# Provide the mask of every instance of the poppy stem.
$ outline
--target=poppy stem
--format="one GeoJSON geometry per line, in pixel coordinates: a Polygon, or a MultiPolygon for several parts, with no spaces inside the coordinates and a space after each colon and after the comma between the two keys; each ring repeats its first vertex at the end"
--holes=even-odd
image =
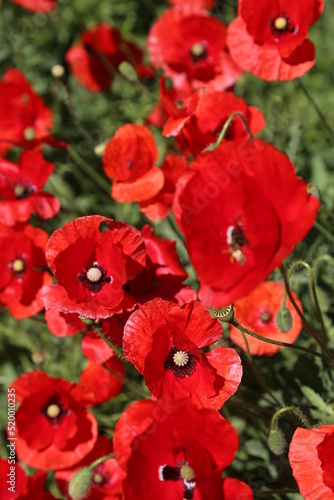
{"type": "Polygon", "coordinates": [[[312,105],[318,115],[319,116],[324,127],[327,131],[333,140],[334,140],[334,133],[330,126],[329,125],[325,116],[312,97],[301,79],[299,79],[298,82],[300,87],[309,101],[312,105]]]}
{"type": "Polygon", "coordinates": [[[299,408],[295,406],[287,406],[279,409],[273,416],[271,420],[271,424],[270,427],[273,428],[278,428],[278,424],[277,422],[283,413],[288,412],[292,412],[303,424],[306,428],[310,428],[310,424],[305,416],[299,408]]]}
{"type": "Polygon", "coordinates": [[[310,265],[306,262],[302,260],[296,260],[291,266],[287,274],[287,279],[290,284],[291,277],[292,273],[296,266],[302,266],[306,268],[309,274],[310,280],[310,290],[315,304],[317,316],[320,322],[322,333],[322,340],[326,341],[326,332],[324,324],[323,318],[319,304],[316,288],[315,278],[313,270],[310,265]]]}
{"type": "Polygon", "coordinates": [[[221,143],[227,132],[229,126],[235,117],[238,116],[241,118],[249,135],[251,140],[254,137],[250,131],[248,124],[244,115],[240,112],[236,111],[237,112],[232,113],[226,121],[224,125],[216,142],[211,144],[204,149],[204,153],[206,151],[212,151],[221,144],[221,143]]]}
{"type": "MultiPolygon", "coordinates": [[[[330,367],[332,367],[334,363],[334,359],[332,355],[326,346],[314,331],[306,319],[296,303],[292,295],[288,279],[284,268],[282,264],[279,268],[282,275],[288,296],[292,304],[300,318],[304,326],[313,338],[316,341],[323,351],[330,367]]],[[[289,345],[292,347],[301,349],[301,346],[295,346],[289,345]]],[[[306,350],[303,347],[302,350],[306,350]]]]}
{"type": "Polygon", "coordinates": [[[99,458],[89,465],[89,469],[93,470],[96,467],[100,464],[107,460],[111,459],[115,459],[115,456],[112,454],[110,454],[99,458]]]}
{"type": "Polygon", "coordinates": [[[115,346],[101,331],[98,327],[94,326],[94,330],[107,344],[115,353],[122,361],[127,361],[123,354],[122,350],[115,346]]]}
{"type": "Polygon", "coordinates": [[[111,188],[109,184],[103,177],[98,174],[94,168],[90,165],[71,147],[68,151],[69,155],[76,163],[91,179],[95,181],[95,183],[101,187],[104,192],[108,194],[110,198],[111,188]]]}
{"type": "Polygon", "coordinates": [[[320,357],[324,359],[323,355],[317,352],[304,347],[291,344],[284,342],[282,342],[267,338],[257,334],[256,333],[245,328],[239,323],[234,319],[231,323],[231,324],[237,328],[242,332],[260,340],[271,344],[279,345],[283,347],[287,347],[306,352],[315,356],[320,357]]]}

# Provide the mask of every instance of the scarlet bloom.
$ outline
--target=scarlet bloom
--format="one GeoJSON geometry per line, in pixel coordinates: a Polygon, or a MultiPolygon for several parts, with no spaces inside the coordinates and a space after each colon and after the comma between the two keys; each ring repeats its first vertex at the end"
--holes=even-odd
{"type": "Polygon", "coordinates": [[[19,5],[27,10],[34,12],[48,12],[54,10],[57,6],[57,0],[12,0],[15,4],[19,5]]]}
{"type": "Polygon", "coordinates": [[[198,156],[192,164],[193,173],[180,180],[178,193],[174,202],[174,214],[178,223],[186,238],[185,243],[196,272],[200,281],[199,297],[205,306],[216,307],[233,303],[241,297],[248,294],[272,272],[292,251],[295,245],[303,239],[314,224],[320,203],[316,197],[308,193],[305,181],[297,177],[294,167],[286,155],[282,153],[273,146],[259,139],[248,141],[225,141],[213,151],[208,151],[198,156]]]}
{"type": "Polygon", "coordinates": [[[128,124],[119,128],[112,139],[108,142],[103,157],[104,170],[107,176],[113,180],[111,196],[120,202],[133,202],[146,200],[157,194],[164,184],[164,176],[162,170],[154,165],[158,157],[158,152],[153,135],[147,127],[140,125],[128,124]]]}
{"type": "Polygon", "coordinates": [[[189,5],[196,6],[209,9],[213,8],[214,4],[215,4],[215,0],[168,0],[170,4],[175,5],[189,5]]]}
{"type": "Polygon", "coordinates": [[[80,386],[84,392],[86,392],[84,399],[87,407],[99,405],[117,396],[122,391],[125,372],[124,365],[118,358],[114,357],[106,361],[104,367],[97,363],[91,362],[88,365],[82,372],[80,376],[80,386]]]}
{"type": "Polygon", "coordinates": [[[289,455],[289,459],[293,474],[298,484],[301,494],[305,500],[334,500],[334,464],[333,460],[334,444],[334,425],[324,425],[317,428],[306,429],[298,427],[293,436],[290,446],[289,455]]]}
{"type": "Polygon", "coordinates": [[[182,306],[158,299],[149,302],[133,313],[124,327],[123,346],[125,357],[134,364],[138,370],[144,377],[147,386],[155,398],[162,398],[181,399],[191,397],[193,402],[199,407],[219,409],[228,398],[236,391],[241,379],[242,371],[240,359],[234,349],[228,349],[220,346],[208,352],[202,354],[200,350],[211,345],[222,337],[222,328],[220,322],[216,319],[212,319],[210,315],[199,302],[193,301],[182,306]]]}
{"type": "MultiPolygon", "coordinates": [[[[93,474],[91,486],[85,496],[85,500],[120,500],[122,497],[122,482],[125,477],[125,473],[120,468],[115,459],[110,458],[98,465],[93,470],[93,474]]],[[[74,474],[84,467],[90,465],[96,460],[113,452],[112,443],[106,438],[102,436],[98,436],[97,441],[92,451],[87,455],[77,464],[71,469],[56,471],[55,476],[59,489],[64,496],[70,498],[68,491],[69,483],[74,474]]]]}
{"type": "Polygon", "coordinates": [[[161,15],[151,28],[148,38],[148,50],[153,67],[162,67],[165,76],[172,78],[182,77],[189,81],[194,89],[208,85],[218,90],[223,90],[233,85],[240,75],[241,71],[231,58],[228,52],[226,41],[226,25],[212,16],[205,10],[193,5],[180,5],[168,10],[161,15]]]}
{"type": "Polygon", "coordinates": [[[24,76],[22,72],[16,69],[8,69],[0,82],[0,147],[3,153],[11,146],[19,146],[27,149],[31,149],[46,143],[53,147],[68,147],[65,143],[57,141],[49,134],[53,124],[52,110],[46,106],[41,98],[33,89],[24,76]]]}
{"type": "Polygon", "coordinates": [[[310,25],[316,22],[323,9],[324,4],[323,0],[307,0],[300,2],[291,2],[287,0],[280,0],[276,2],[268,2],[264,0],[239,0],[238,17],[229,25],[227,41],[231,55],[241,68],[267,81],[282,80],[288,80],[300,77],[315,64],[315,54],[314,45],[307,38],[310,25]]]}
{"type": "Polygon", "coordinates": [[[117,70],[121,62],[127,61],[136,68],[141,69],[142,51],[133,44],[123,39],[121,33],[116,29],[105,23],[102,23],[97,26],[87,31],[83,32],[76,46],[71,47],[66,53],[65,58],[73,73],[83,86],[87,87],[91,91],[98,92],[109,88],[113,80],[114,74],[117,70]]]}
{"type": "Polygon", "coordinates": [[[134,403],[125,411],[116,425],[114,435],[114,451],[119,464],[128,473],[123,483],[125,498],[135,498],[139,500],[169,500],[173,498],[222,500],[222,487],[221,478],[222,470],[230,464],[238,447],[238,434],[228,421],[222,418],[219,413],[209,409],[198,409],[188,400],[180,404],[166,404],[147,400],[134,403]]]}
{"type": "Polygon", "coordinates": [[[102,338],[95,332],[94,327],[98,327],[103,334],[117,347],[121,347],[122,343],[123,329],[123,325],[128,316],[123,314],[119,316],[114,315],[109,318],[98,320],[84,320],[84,323],[77,314],[70,313],[66,314],[53,310],[47,310],[45,313],[45,319],[49,330],[53,334],[59,337],[71,336],[80,332],[85,334],[81,345],[84,356],[89,360],[95,363],[103,363],[113,356],[114,352],[102,338]]]}
{"type": "Polygon", "coordinates": [[[37,215],[43,219],[48,219],[54,216],[60,209],[60,204],[58,199],[49,193],[40,192],[48,178],[54,171],[54,165],[44,160],[42,152],[32,151],[27,151],[20,154],[19,164],[0,158],[0,195],[2,199],[0,202],[0,223],[10,226],[14,225],[18,222],[24,222],[28,220],[32,213],[37,213],[37,215]]]}
{"type": "MultiPolygon", "coordinates": [[[[300,334],[302,327],[302,323],[295,309],[288,298],[286,300],[286,307],[290,313],[292,318],[292,327],[285,333],[281,332],[277,324],[276,316],[283,304],[284,285],[273,281],[268,281],[260,284],[248,295],[236,301],[233,306],[235,315],[241,325],[254,332],[266,338],[292,344],[300,334]]],[[[246,338],[248,344],[249,350],[252,355],[272,355],[278,352],[283,347],[268,343],[247,335],[246,338]]],[[[233,342],[239,346],[246,352],[247,350],[243,337],[239,330],[231,324],[229,336],[233,342]]],[[[292,292],[294,298],[299,308],[302,310],[302,305],[297,296],[292,292]]]]}
{"type": "Polygon", "coordinates": [[[1,500],[32,500],[36,499],[41,500],[57,500],[54,496],[44,490],[44,484],[47,476],[47,472],[38,472],[31,477],[27,476],[25,471],[15,460],[9,459],[0,459],[0,476],[1,480],[0,487],[1,500]]]}
{"type": "Polygon", "coordinates": [[[42,286],[52,283],[52,278],[49,273],[42,269],[46,266],[45,253],[45,249],[48,239],[48,234],[39,228],[35,228],[29,225],[20,225],[14,228],[0,226],[0,262],[1,268],[0,291],[0,303],[7,307],[12,315],[17,319],[21,319],[33,316],[43,309],[44,305],[41,299],[42,286]]]}
{"type": "Polygon", "coordinates": [[[145,214],[149,220],[159,220],[167,217],[170,212],[174,197],[177,180],[185,173],[189,166],[189,164],[186,158],[175,155],[167,155],[161,167],[164,177],[164,183],[160,191],[155,196],[140,203],[140,211],[145,214]]]}
{"type": "MultiPolygon", "coordinates": [[[[162,99],[165,104],[165,108],[170,115],[163,129],[163,135],[168,137],[172,136],[184,139],[187,146],[193,155],[197,155],[203,151],[209,144],[215,143],[228,118],[235,112],[239,112],[243,114],[248,125],[250,131],[254,136],[261,131],[265,125],[264,115],[255,106],[248,106],[246,102],[241,98],[235,96],[232,92],[214,91],[200,93],[193,106],[186,110],[183,106],[180,110],[176,105],[171,104],[167,107],[166,101],[168,97],[165,93],[164,85],[161,85],[161,91],[162,99]],[[179,116],[182,111],[182,117],[179,116]]],[[[239,140],[249,136],[241,117],[236,116],[230,124],[227,132],[224,137],[225,140],[239,140]]]]}
{"type": "MultiPolygon", "coordinates": [[[[52,234],[46,249],[46,255],[47,261],[59,284],[44,287],[43,296],[45,308],[65,313],[76,313],[88,318],[97,319],[107,318],[114,313],[122,312],[125,305],[127,282],[132,279],[144,269],[146,262],[146,256],[144,240],[139,232],[130,226],[113,224],[112,220],[97,215],[78,218],[66,224],[52,234]],[[109,228],[102,233],[102,222],[109,228]]],[[[132,308],[134,302],[130,302],[132,308]]]]}
{"type": "Polygon", "coordinates": [[[97,438],[97,426],[94,415],[86,412],[86,404],[83,391],[78,385],[59,378],[55,379],[40,371],[31,371],[20,376],[11,384],[11,388],[15,388],[16,401],[21,403],[16,413],[16,450],[18,458],[27,465],[34,468],[48,470],[59,469],[72,466],[92,450],[97,438]]]}

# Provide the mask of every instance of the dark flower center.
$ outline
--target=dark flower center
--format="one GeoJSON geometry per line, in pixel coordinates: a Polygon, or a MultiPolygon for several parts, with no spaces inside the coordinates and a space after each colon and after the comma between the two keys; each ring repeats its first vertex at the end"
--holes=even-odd
{"type": "Polygon", "coordinates": [[[248,245],[248,242],[244,235],[241,223],[239,222],[234,226],[228,226],[226,234],[226,240],[229,247],[229,252],[231,256],[231,262],[237,261],[241,265],[245,264],[247,260],[245,255],[241,247],[244,245],[248,245]]]}
{"type": "Polygon", "coordinates": [[[7,265],[12,272],[13,277],[22,280],[24,274],[26,270],[26,266],[25,262],[26,261],[21,258],[19,258],[11,262],[7,265]]]}
{"type": "Polygon", "coordinates": [[[26,198],[30,196],[37,191],[35,187],[30,185],[30,184],[26,182],[22,184],[16,184],[13,186],[14,192],[17,198],[20,199],[26,198]]]}
{"type": "Polygon", "coordinates": [[[194,488],[196,487],[195,476],[194,470],[190,467],[187,461],[185,461],[179,466],[174,467],[167,465],[163,465],[159,467],[158,472],[160,481],[175,481],[182,480],[184,488],[184,500],[192,500],[194,495],[194,488]]]}
{"type": "Polygon", "coordinates": [[[265,323],[269,323],[271,321],[272,317],[272,315],[270,311],[264,311],[262,312],[260,317],[262,322],[265,323]]]}
{"type": "Polygon", "coordinates": [[[269,20],[269,25],[273,35],[277,36],[281,35],[285,33],[289,33],[293,34],[297,32],[298,30],[298,26],[294,26],[291,21],[287,16],[283,15],[279,15],[273,19],[269,20]]]}
{"type": "Polygon", "coordinates": [[[107,271],[101,266],[97,262],[93,262],[88,264],[85,269],[80,272],[77,277],[78,281],[82,283],[82,285],[90,291],[95,293],[100,291],[106,282],[111,283],[112,281],[112,277],[107,277],[107,271]]]}
{"type": "Polygon", "coordinates": [[[208,55],[205,42],[202,42],[198,43],[194,43],[190,49],[190,55],[193,63],[195,64],[200,61],[206,59],[208,55]]]}
{"type": "Polygon", "coordinates": [[[170,350],[168,355],[164,363],[164,368],[167,370],[171,370],[176,377],[183,378],[189,377],[194,371],[196,367],[196,361],[193,355],[190,351],[186,350],[180,350],[174,345],[170,350]]]}
{"type": "Polygon", "coordinates": [[[59,396],[56,396],[51,400],[42,408],[41,413],[44,414],[51,424],[55,426],[59,424],[65,415],[66,416],[69,412],[69,410],[63,408],[60,400],[59,396]]]}

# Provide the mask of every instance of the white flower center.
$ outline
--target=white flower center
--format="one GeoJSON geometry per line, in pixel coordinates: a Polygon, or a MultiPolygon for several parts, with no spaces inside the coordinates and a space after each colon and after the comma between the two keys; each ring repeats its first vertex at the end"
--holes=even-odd
{"type": "Polygon", "coordinates": [[[173,357],[173,360],[176,366],[182,367],[185,366],[188,362],[189,361],[189,357],[187,353],[184,351],[180,350],[175,353],[173,357]]]}
{"type": "Polygon", "coordinates": [[[274,27],[278,30],[284,30],[287,26],[287,21],[285,17],[278,17],[274,22],[274,27]]]}
{"type": "Polygon", "coordinates": [[[91,267],[87,272],[87,279],[92,282],[98,282],[102,275],[102,273],[100,269],[96,267],[91,267]]]}
{"type": "Polygon", "coordinates": [[[202,44],[204,43],[196,43],[192,45],[191,50],[192,55],[196,57],[196,56],[198,57],[203,55],[205,51],[205,46],[202,44]]]}
{"type": "Polygon", "coordinates": [[[35,135],[35,130],[34,128],[30,126],[25,129],[23,134],[25,139],[27,140],[31,140],[34,139],[35,135]]]}
{"type": "Polygon", "coordinates": [[[93,478],[93,482],[98,485],[102,484],[103,480],[103,476],[99,473],[94,473],[93,478]]]}
{"type": "Polygon", "coordinates": [[[25,269],[25,264],[23,260],[19,259],[16,259],[12,264],[12,268],[14,272],[23,272],[25,269]]]}
{"type": "Polygon", "coordinates": [[[46,413],[49,418],[56,418],[60,415],[61,411],[60,407],[56,404],[53,404],[49,405],[46,411],[46,413]]]}

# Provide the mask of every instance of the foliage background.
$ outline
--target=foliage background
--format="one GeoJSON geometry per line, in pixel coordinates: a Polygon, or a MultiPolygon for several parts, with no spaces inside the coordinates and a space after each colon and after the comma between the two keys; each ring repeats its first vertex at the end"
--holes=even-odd
{"type": "MultiPolygon", "coordinates": [[[[144,86],[128,83],[118,76],[109,92],[92,93],[85,89],[70,75],[66,73],[76,120],[69,111],[68,97],[61,83],[50,74],[54,64],[63,64],[65,51],[75,42],[82,31],[101,22],[108,22],[119,29],[125,38],[135,41],[144,51],[148,29],[154,21],[169,5],[161,0],[59,0],[59,8],[54,12],[43,14],[30,13],[6,0],[1,5],[0,32],[0,56],[1,76],[7,68],[16,67],[23,71],[36,90],[54,111],[54,136],[70,143],[79,154],[100,176],[104,177],[100,159],[94,152],[94,146],[107,141],[123,123],[142,123],[158,98],[157,79],[147,80],[144,86]],[[89,142],[75,122],[80,122],[90,137],[89,142]]],[[[317,49],[317,64],[302,80],[302,86],[299,81],[268,83],[246,74],[236,83],[235,93],[263,111],[268,125],[261,136],[289,155],[299,174],[308,182],[314,182],[320,190],[323,206],[319,214],[317,225],[297,248],[289,260],[304,259],[311,264],[319,255],[334,255],[334,139],[304,93],[305,87],[324,114],[329,125],[334,128],[334,57],[331,27],[334,23],[334,5],[327,0],[324,13],[309,34],[317,49]]],[[[265,489],[296,489],[287,457],[287,450],[280,458],[272,454],[266,444],[271,417],[280,406],[290,404],[299,406],[314,426],[334,422],[334,392],[332,375],[322,361],[286,348],[271,358],[256,358],[250,367],[243,355],[244,375],[240,388],[221,411],[237,427],[240,438],[240,447],[235,460],[226,473],[249,483],[259,497],[301,499],[298,493],[265,494],[265,489]]],[[[42,369],[52,376],[61,376],[75,382],[86,363],[80,349],[81,337],[57,338],[48,332],[42,313],[31,319],[18,322],[2,309],[0,325],[0,380],[1,392],[0,415],[0,456],[6,457],[6,442],[5,429],[7,414],[6,390],[10,382],[22,373],[34,369],[42,369]]],[[[118,204],[96,183],[66,151],[45,148],[45,156],[56,165],[56,173],[49,179],[46,189],[59,197],[62,207],[61,213],[48,222],[32,221],[51,233],[67,221],[79,216],[97,213],[142,227],[147,221],[136,205],[118,204]]],[[[93,410],[104,433],[111,438],[113,427],[126,405],[142,396],[150,396],[135,369],[128,369],[123,393],[113,400],[93,410]]],[[[333,322],[334,300],[334,268],[322,263],[318,277],[318,291],[330,347],[334,351],[334,329],[333,322]]],[[[295,272],[292,284],[302,301],[307,319],[319,330],[305,272],[295,272]]],[[[189,284],[198,286],[180,237],[169,220],[154,224],[157,234],[178,240],[178,248],[182,261],[189,273],[189,284]]],[[[227,24],[236,16],[237,0],[217,1],[213,13],[227,24]]],[[[299,422],[294,415],[288,414],[279,421],[288,442],[299,422]]],[[[154,131],[161,159],[166,149],[167,142],[158,131],[154,131]]],[[[298,343],[314,349],[314,343],[304,331],[298,343]]],[[[58,494],[50,473],[49,481],[53,493],[58,494]]],[[[274,273],[274,279],[281,281],[279,273],[274,273]]],[[[228,338],[227,327],[223,338],[228,338]]]]}

